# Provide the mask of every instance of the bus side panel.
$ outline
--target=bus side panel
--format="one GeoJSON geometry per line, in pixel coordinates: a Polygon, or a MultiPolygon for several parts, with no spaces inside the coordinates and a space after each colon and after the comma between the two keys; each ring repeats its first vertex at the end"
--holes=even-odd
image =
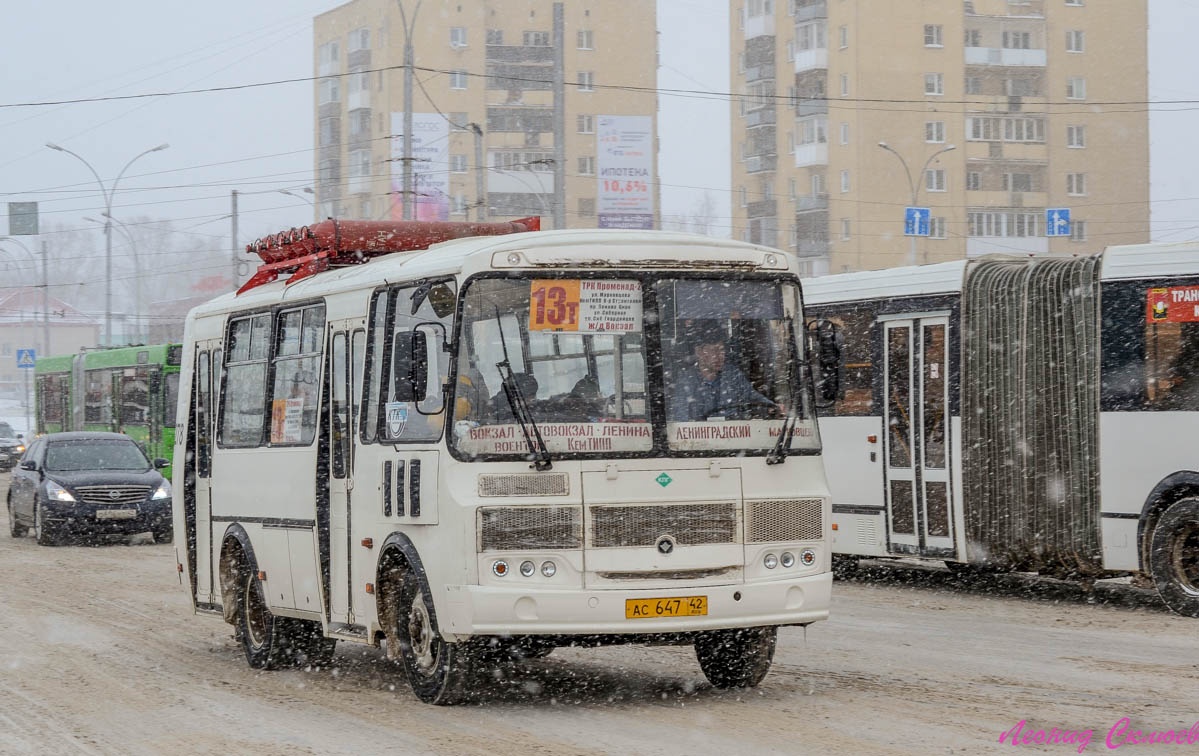
{"type": "Polygon", "coordinates": [[[829,488],[832,494],[833,522],[838,524],[838,529],[832,533],[834,553],[878,556],[886,554],[885,506],[881,443],[870,443],[868,437],[881,438],[881,418],[876,416],[839,416],[820,419],[821,440],[825,451],[824,459],[829,488]]]}

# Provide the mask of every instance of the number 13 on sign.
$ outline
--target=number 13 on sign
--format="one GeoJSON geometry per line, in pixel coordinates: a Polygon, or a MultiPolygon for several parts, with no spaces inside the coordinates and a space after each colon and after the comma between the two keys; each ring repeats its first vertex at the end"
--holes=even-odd
{"type": "Polygon", "coordinates": [[[580,289],[580,281],[558,279],[540,280],[531,281],[530,296],[530,316],[529,330],[577,331],[579,327],[580,289]]]}

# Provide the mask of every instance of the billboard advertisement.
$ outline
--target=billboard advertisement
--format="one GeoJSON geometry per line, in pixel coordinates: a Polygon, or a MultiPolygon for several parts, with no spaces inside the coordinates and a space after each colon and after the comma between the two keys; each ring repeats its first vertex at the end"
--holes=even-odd
{"type": "Polygon", "coordinates": [[[653,173],[653,120],[651,116],[602,116],[597,116],[597,198],[596,209],[599,228],[652,229],[654,224],[653,173]]]}
{"type": "MultiPolygon", "coordinates": [[[[446,221],[449,216],[449,131],[450,123],[438,113],[414,113],[412,147],[415,202],[414,220],[424,221],[446,221]]],[[[402,112],[392,112],[391,117],[391,132],[394,136],[391,141],[391,220],[403,220],[403,204],[407,199],[403,194],[403,150],[404,116],[402,112]]]]}

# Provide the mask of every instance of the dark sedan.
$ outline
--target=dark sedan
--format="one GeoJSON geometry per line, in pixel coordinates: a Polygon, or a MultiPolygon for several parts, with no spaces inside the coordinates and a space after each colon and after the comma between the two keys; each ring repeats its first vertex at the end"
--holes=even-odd
{"type": "Polygon", "coordinates": [[[25,450],[21,435],[15,433],[11,425],[0,421],[0,472],[12,469],[25,450]]]}
{"type": "Polygon", "coordinates": [[[170,464],[160,458],[151,462],[139,446],[127,436],[114,433],[69,432],[46,435],[33,440],[13,473],[8,496],[8,512],[12,537],[21,537],[32,527],[39,544],[52,545],[69,535],[91,535],[128,534],[150,531],[157,542],[170,541],[172,534],[171,507],[171,487],[158,470],[170,464]]]}

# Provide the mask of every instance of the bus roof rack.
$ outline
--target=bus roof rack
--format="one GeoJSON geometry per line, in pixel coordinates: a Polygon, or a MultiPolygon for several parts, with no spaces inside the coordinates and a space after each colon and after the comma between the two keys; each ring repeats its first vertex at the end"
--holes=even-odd
{"type": "Polygon", "coordinates": [[[236,291],[238,295],[258,286],[275,281],[281,274],[290,274],[289,284],[333,267],[360,264],[371,258],[396,252],[420,250],[440,242],[464,237],[498,235],[540,230],[540,217],[534,216],[506,222],[382,221],[340,221],[332,219],[260,238],[246,247],[247,253],[258,255],[263,262],[253,276],[236,291]]]}

